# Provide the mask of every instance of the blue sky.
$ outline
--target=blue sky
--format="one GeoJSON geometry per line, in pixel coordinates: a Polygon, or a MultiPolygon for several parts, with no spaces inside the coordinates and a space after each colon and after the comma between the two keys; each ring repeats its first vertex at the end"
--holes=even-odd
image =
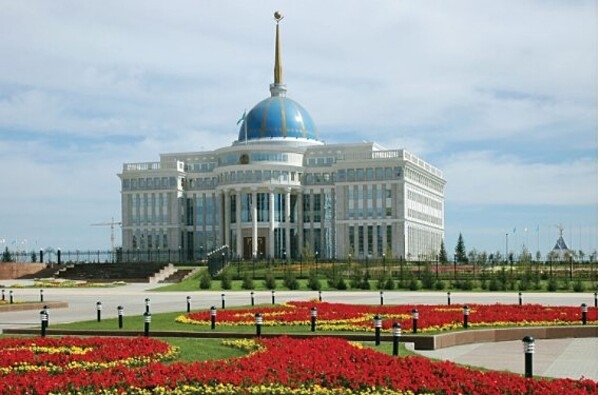
{"type": "Polygon", "coordinates": [[[160,153],[208,150],[229,145],[237,138],[237,121],[243,112],[268,96],[273,71],[274,11],[279,10],[286,16],[281,25],[284,75],[289,97],[301,103],[312,115],[325,142],[374,141],[388,148],[406,148],[442,170],[446,179],[446,246],[450,252],[462,232],[467,249],[504,253],[507,233],[510,250],[519,251],[523,245],[546,254],[553,247],[561,223],[569,247],[588,253],[597,249],[598,197],[598,14],[596,1],[378,1],[312,1],[284,3],[280,1],[105,1],[101,2],[0,0],[0,180],[0,249],[15,242],[22,248],[102,249],[110,247],[110,229],[89,224],[120,219],[120,187],[117,175],[125,162],[156,162],[160,153]]]}

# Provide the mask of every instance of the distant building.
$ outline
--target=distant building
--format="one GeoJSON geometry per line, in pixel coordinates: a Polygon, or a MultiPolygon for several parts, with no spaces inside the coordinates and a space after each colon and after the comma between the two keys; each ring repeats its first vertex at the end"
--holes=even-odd
{"type": "Polygon", "coordinates": [[[571,251],[567,244],[564,240],[563,235],[563,227],[559,225],[559,237],[556,242],[553,249],[551,251],[551,255],[554,255],[555,258],[562,261],[569,257],[573,257],[573,251],[571,251]]]}
{"type": "Polygon", "coordinates": [[[161,154],[159,162],[125,163],[120,174],[122,205],[122,239],[124,255],[152,253],[169,260],[197,260],[223,245],[230,246],[232,255],[246,258],[295,259],[305,257],[348,259],[385,256],[413,260],[436,257],[444,234],[444,179],[441,171],[403,149],[386,149],[373,142],[327,144],[321,139],[317,128],[309,113],[298,103],[287,97],[287,89],[283,82],[279,28],[280,15],[276,15],[275,64],[274,81],[270,86],[270,96],[257,104],[242,119],[237,139],[229,146],[210,151],[161,154]]]}

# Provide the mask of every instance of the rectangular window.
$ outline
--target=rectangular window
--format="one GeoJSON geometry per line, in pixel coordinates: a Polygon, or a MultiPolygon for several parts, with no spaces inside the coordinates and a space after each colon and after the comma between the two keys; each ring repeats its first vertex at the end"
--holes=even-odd
{"type": "Polygon", "coordinates": [[[391,250],[392,242],[392,227],[391,225],[387,225],[386,234],[386,250],[391,250]]]}
{"type": "Polygon", "coordinates": [[[313,214],[314,222],[316,223],[321,222],[321,194],[314,194],[313,197],[313,214]]]}
{"type": "Polygon", "coordinates": [[[356,172],[356,181],[364,181],[364,169],[357,169],[356,172]]]}
{"type": "Polygon", "coordinates": [[[237,213],[236,206],[236,195],[231,195],[230,198],[230,222],[232,223],[236,223],[236,211],[237,213]]]}
{"type": "Polygon", "coordinates": [[[348,169],[348,171],[347,176],[348,176],[347,180],[350,182],[354,182],[355,180],[355,170],[353,169],[348,169]]]}
{"type": "Polygon", "coordinates": [[[363,226],[358,226],[358,256],[364,256],[364,241],[363,226]]]}
{"type": "Polygon", "coordinates": [[[370,257],[372,255],[373,251],[373,227],[374,226],[371,225],[367,226],[367,253],[370,257]]]}
{"type": "Polygon", "coordinates": [[[252,220],[251,215],[251,207],[252,195],[247,193],[243,193],[242,195],[241,193],[241,221],[244,222],[248,222],[252,220]]]}
{"type": "Polygon", "coordinates": [[[303,222],[305,223],[309,223],[310,221],[310,195],[308,194],[304,194],[303,196],[303,200],[302,204],[303,208],[303,222]]]}

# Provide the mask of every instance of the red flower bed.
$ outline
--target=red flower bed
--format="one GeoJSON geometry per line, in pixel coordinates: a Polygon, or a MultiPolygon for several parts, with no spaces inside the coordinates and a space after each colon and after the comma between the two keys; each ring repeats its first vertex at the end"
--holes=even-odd
{"type": "MultiPolygon", "coordinates": [[[[591,380],[547,379],[527,379],[511,373],[483,372],[458,366],[449,362],[434,362],[422,357],[395,358],[369,349],[356,347],[341,339],[321,338],[300,340],[282,337],[261,340],[265,349],[245,357],[221,361],[165,364],[157,362],[132,367],[119,363],[106,367],[99,366],[95,369],[68,368],[63,364],[64,371],[54,374],[46,369],[21,371],[13,370],[1,376],[0,394],[91,393],[143,393],[170,394],[214,393],[213,389],[228,383],[239,393],[268,393],[275,387],[281,393],[304,387],[311,394],[311,389],[320,388],[320,393],[331,394],[337,389],[348,389],[354,393],[369,389],[371,394],[381,392],[403,394],[452,394],[483,394],[487,395],[528,394],[598,394],[597,383],[591,380]]],[[[96,350],[91,353],[109,355],[111,350],[131,341],[130,347],[140,342],[143,348],[155,348],[154,355],[169,347],[157,340],[146,343],[137,339],[118,339],[112,338],[102,344],[109,350],[96,350]]],[[[133,346],[127,352],[116,351],[115,358],[133,358],[139,353],[133,346]]],[[[71,338],[55,339],[63,347],[74,349],[77,340],[71,338]]],[[[2,349],[11,348],[11,339],[1,339],[2,349]]],[[[31,364],[31,355],[24,352],[22,363],[31,364]]],[[[25,345],[35,343],[41,339],[28,339],[23,341],[25,345]]]]}
{"type": "MultiPolygon", "coordinates": [[[[356,331],[371,330],[373,326],[373,317],[378,313],[383,319],[383,330],[390,330],[393,322],[399,322],[404,329],[412,327],[412,309],[417,308],[419,314],[418,323],[419,331],[435,331],[452,329],[462,327],[463,319],[463,305],[387,305],[383,306],[367,305],[357,305],[322,302],[301,302],[293,301],[280,306],[266,307],[257,307],[250,309],[219,310],[217,320],[220,325],[255,325],[254,314],[261,311],[263,318],[263,325],[308,325],[310,321],[310,309],[315,306],[318,312],[317,325],[320,330],[352,330],[356,331]]],[[[580,307],[566,306],[544,306],[536,304],[514,305],[496,304],[490,305],[475,304],[470,305],[469,326],[573,325],[581,323],[580,307]]],[[[210,321],[210,311],[190,313],[177,318],[179,322],[209,325],[210,321]]],[[[598,318],[598,308],[588,307],[587,322],[596,322],[598,318]]]]}

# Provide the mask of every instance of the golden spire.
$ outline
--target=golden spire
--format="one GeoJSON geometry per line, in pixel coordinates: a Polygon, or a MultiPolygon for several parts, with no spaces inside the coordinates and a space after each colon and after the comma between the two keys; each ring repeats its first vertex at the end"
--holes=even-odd
{"type": "Polygon", "coordinates": [[[279,85],[283,83],[283,71],[281,59],[281,55],[279,35],[279,22],[283,19],[283,15],[278,11],[274,12],[274,16],[276,23],[276,27],[275,50],[275,55],[274,78],[274,84],[279,85]]]}
{"type": "Polygon", "coordinates": [[[283,15],[278,11],[274,12],[274,16],[276,23],[275,53],[274,82],[270,86],[270,91],[272,97],[280,96],[281,97],[286,95],[286,87],[283,83],[283,69],[281,60],[281,56],[279,34],[279,22],[283,19],[283,15]]]}

